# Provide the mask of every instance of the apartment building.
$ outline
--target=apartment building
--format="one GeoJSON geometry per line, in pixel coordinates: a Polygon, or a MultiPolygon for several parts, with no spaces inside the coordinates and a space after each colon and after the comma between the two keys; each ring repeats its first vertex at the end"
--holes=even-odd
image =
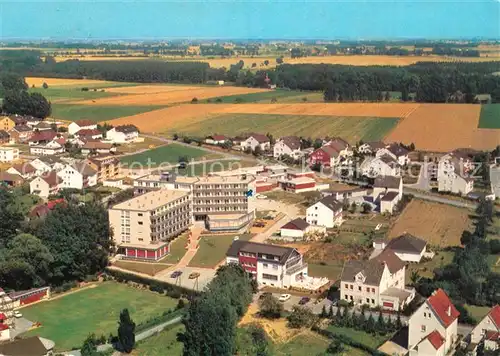
{"type": "Polygon", "coordinates": [[[11,162],[19,160],[19,149],[10,147],[0,147],[0,161],[3,162],[11,162]]]}
{"type": "Polygon", "coordinates": [[[469,174],[474,169],[474,164],[468,156],[458,151],[454,151],[441,157],[438,164],[438,171],[437,175],[438,185],[438,191],[443,192],[449,192],[457,194],[465,195],[472,191],[474,186],[473,180],[469,174]]]}
{"type": "Polygon", "coordinates": [[[405,288],[405,263],[390,250],[386,250],[371,260],[352,260],[345,262],[341,277],[341,299],[356,305],[361,305],[365,304],[371,307],[380,307],[385,309],[398,311],[413,300],[415,293],[415,289],[405,288]]]}
{"type": "Polygon", "coordinates": [[[98,183],[102,183],[104,181],[117,178],[121,172],[121,167],[120,160],[116,157],[107,155],[103,156],[98,155],[87,159],[86,163],[93,169],[97,172],[97,179],[98,183]]]}
{"type": "Polygon", "coordinates": [[[160,189],[148,192],[116,205],[109,210],[109,221],[114,233],[114,239],[120,253],[129,258],[149,260],[157,260],[163,257],[168,253],[169,241],[184,231],[188,229],[191,221],[189,193],[180,191],[160,189]]]}
{"type": "Polygon", "coordinates": [[[232,244],[226,254],[226,263],[238,263],[249,273],[255,278],[259,285],[266,285],[278,288],[288,288],[293,286],[299,282],[302,277],[307,277],[308,268],[307,263],[304,262],[301,254],[294,248],[278,246],[239,240],[235,240],[232,244]]]}

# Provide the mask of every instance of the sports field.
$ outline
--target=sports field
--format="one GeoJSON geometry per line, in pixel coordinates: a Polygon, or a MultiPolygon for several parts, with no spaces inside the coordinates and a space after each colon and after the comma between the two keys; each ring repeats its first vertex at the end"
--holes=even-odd
{"type": "Polygon", "coordinates": [[[292,115],[254,114],[226,114],[210,118],[197,123],[190,124],[180,121],[178,125],[169,127],[166,133],[185,133],[202,136],[217,133],[231,136],[251,132],[257,132],[270,133],[276,136],[294,135],[308,137],[340,136],[350,142],[354,143],[360,140],[369,141],[381,140],[398,122],[398,118],[349,117],[292,115]]]}
{"type": "Polygon", "coordinates": [[[461,245],[460,239],[463,231],[470,228],[471,222],[469,218],[470,210],[437,203],[430,202],[417,199],[413,199],[406,207],[389,231],[389,237],[394,238],[406,233],[412,234],[425,240],[432,246],[444,247],[461,245]]]}
{"type": "Polygon", "coordinates": [[[160,106],[95,106],[75,104],[55,103],[52,106],[52,113],[51,117],[61,120],[74,121],[88,119],[97,122],[116,119],[117,118],[125,117],[160,109],[160,106]]]}
{"type": "Polygon", "coordinates": [[[500,104],[489,104],[483,105],[481,107],[479,123],[479,128],[492,129],[500,129],[500,104]]]}
{"type": "Polygon", "coordinates": [[[190,161],[191,159],[195,160],[208,154],[206,151],[193,147],[173,143],[163,146],[157,147],[157,148],[136,154],[123,157],[121,159],[122,164],[132,167],[136,165],[143,167],[150,165],[152,168],[160,165],[172,164],[176,165],[179,161],[179,157],[186,157],[190,161]]]}
{"type": "Polygon", "coordinates": [[[90,288],[50,301],[41,303],[22,309],[22,313],[28,320],[40,322],[42,326],[22,335],[25,337],[35,335],[47,338],[55,342],[57,350],[69,350],[74,347],[80,347],[89,333],[94,333],[99,336],[102,334],[108,336],[110,332],[116,335],[120,311],[127,307],[133,320],[138,324],[175,307],[177,300],[146,290],[139,290],[126,285],[113,282],[105,282],[94,288],[90,288]]]}

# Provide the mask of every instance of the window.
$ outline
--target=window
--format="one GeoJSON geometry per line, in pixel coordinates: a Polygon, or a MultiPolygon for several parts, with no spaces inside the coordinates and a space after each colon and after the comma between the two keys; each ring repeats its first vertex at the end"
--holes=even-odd
{"type": "Polygon", "coordinates": [[[266,274],[262,274],[262,278],[266,279],[271,280],[277,281],[278,280],[278,276],[274,275],[266,274]]]}
{"type": "Polygon", "coordinates": [[[375,304],[375,299],[371,299],[372,304],[375,304]]]}
{"type": "Polygon", "coordinates": [[[370,303],[370,299],[368,298],[366,298],[366,303],[370,303]]]}
{"type": "Polygon", "coordinates": [[[360,286],[358,286],[358,291],[362,291],[362,287],[360,286]]]}
{"type": "Polygon", "coordinates": [[[143,223],[144,222],[140,221],[139,220],[138,225],[143,225],[143,223]]]}
{"type": "Polygon", "coordinates": [[[425,325],[421,325],[421,332],[425,332],[426,330],[426,326],[425,325]]]}
{"type": "Polygon", "coordinates": [[[353,300],[353,296],[351,294],[350,299],[352,302],[353,300]]]}
{"type": "Polygon", "coordinates": [[[263,264],[263,268],[268,268],[268,264],[264,263],[266,264],[263,264]]]}
{"type": "Polygon", "coordinates": [[[350,289],[353,290],[353,285],[350,285],[350,289]]]}
{"type": "Polygon", "coordinates": [[[370,292],[370,288],[368,286],[366,289],[366,292],[370,292]]]}
{"type": "Polygon", "coordinates": [[[349,287],[349,285],[347,284],[345,284],[345,288],[348,289],[349,287]]]}
{"type": "Polygon", "coordinates": [[[276,270],[278,269],[278,265],[274,264],[273,265],[273,269],[277,269],[276,270]]]}
{"type": "Polygon", "coordinates": [[[372,288],[372,293],[375,293],[375,288],[372,288]]]}

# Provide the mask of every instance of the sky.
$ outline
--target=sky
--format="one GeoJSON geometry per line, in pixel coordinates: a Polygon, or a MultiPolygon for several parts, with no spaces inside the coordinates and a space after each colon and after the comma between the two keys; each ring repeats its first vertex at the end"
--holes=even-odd
{"type": "Polygon", "coordinates": [[[199,39],[385,39],[408,38],[448,39],[457,38],[500,38],[500,0],[399,0],[395,1],[369,0],[325,0],[321,1],[275,0],[260,1],[220,0],[139,1],[135,0],[84,1],[0,0],[0,40],[11,39],[30,39],[83,40],[172,39],[176,38],[199,39]]]}

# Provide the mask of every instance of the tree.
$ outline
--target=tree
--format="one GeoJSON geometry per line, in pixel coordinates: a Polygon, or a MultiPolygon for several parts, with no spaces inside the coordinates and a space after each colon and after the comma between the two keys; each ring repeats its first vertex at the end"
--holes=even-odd
{"type": "MultiPolygon", "coordinates": [[[[273,319],[276,318],[280,318],[284,310],[282,302],[281,304],[277,298],[276,298],[271,294],[266,294],[263,299],[259,301],[259,314],[264,317],[273,319]]],[[[325,312],[326,314],[326,309],[325,312]]]]}
{"type": "Polygon", "coordinates": [[[118,340],[120,349],[124,352],[129,353],[131,352],[135,345],[135,329],[136,325],[130,317],[128,309],[123,309],[120,313],[120,317],[118,329],[118,340]]]}
{"type": "Polygon", "coordinates": [[[97,339],[94,333],[91,333],[85,340],[82,346],[80,351],[82,356],[93,356],[97,355],[97,339]]]}
{"type": "Polygon", "coordinates": [[[397,315],[396,323],[395,324],[395,328],[398,330],[402,328],[403,324],[402,325],[401,316],[399,312],[397,315]]]}
{"type": "Polygon", "coordinates": [[[193,97],[191,101],[192,104],[196,104],[198,101],[199,100],[195,97],[193,97]]]}
{"type": "Polygon", "coordinates": [[[328,353],[326,354],[331,354],[335,355],[342,354],[344,350],[344,348],[342,344],[339,340],[333,340],[329,345],[326,351],[328,353]]]}
{"type": "Polygon", "coordinates": [[[385,92],[384,100],[386,101],[390,101],[391,95],[390,97],[390,92],[388,91],[385,92]]]}
{"type": "Polygon", "coordinates": [[[282,64],[283,62],[283,58],[282,57],[278,57],[277,59],[276,57],[276,63],[278,64],[282,64]]]}
{"type": "Polygon", "coordinates": [[[44,96],[39,93],[29,93],[26,91],[8,91],[5,95],[3,102],[3,110],[6,112],[11,114],[28,115],[44,119],[51,115],[51,105],[44,96]]]}
{"type": "Polygon", "coordinates": [[[0,248],[5,247],[21,227],[21,223],[23,220],[23,215],[18,211],[14,208],[15,203],[13,195],[4,187],[0,187],[0,248]]]}
{"type": "Polygon", "coordinates": [[[42,86],[44,89],[48,89],[49,86],[48,85],[45,81],[42,85],[42,86]]]}
{"type": "Polygon", "coordinates": [[[253,155],[257,157],[261,155],[262,153],[262,147],[261,149],[260,145],[257,145],[254,149],[252,153],[253,153],[253,155]]]}
{"type": "Polygon", "coordinates": [[[407,102],[409,99],[409,95],[408,90],[406,86],[405,85],[402,89],[401,94],[402,92],[401,98],[403,102],[407,102]]]}
{"type": "MultiPolygon", "coordinates": [[[[332,319],[334,315],[333,310],[333,306],[331,303],[330,306],[328,314],[328,318],[332,319]]],[[[338,313],[340,308],[337,308],[337,313],[338,313]]]]}
{"type": "Polygon", "coordinates": [[[412,284],[412,286],[417,286],[418,283],[420,279],[420,276],[418,272],[416,271],[412,271],[410,276],[410,280],[412,284]]]}
{"type": "Polygon", "coordinates": [[[6,92],[11,91],[16,92],[20,91],[24,91],[28,89],[28,85],[25,81],[25,79],[17,74],[9,72],[2,72],[0,75],[0,94],[5,95],[6,92]]]}
{"type": "Polygon", "coordinates": [[[327,305],[323,304],[322,309],[320,315],[321,318],[326,318],[328,315],[326,308],[326,306],[327,305]]]}
{"type": "Polygon", "coordinates": [[[313,324],[316,318],[313,312],[309,308],[300,306],[293,306],[291,314],[287,317],[288,323],[288,327],[292,328],[296,328],[309,327],[313,324]]]}
{"type": "Polygon", "coordinates": [[[372,210],[372,206],[368,203],[364,202],[362,205],[362,212],[363,214],[367,214],[371,212],[372,210]]]}
{"type": "Polygon", "coordinates": [[[371,312],[369,312],[369,315],[364,325],[364,330],[369,333],[374,333],[375,331],[375,321],[371,312]]]}
{"type": "Polygon", "coordinates": [[[376,329],[379,333],[384,334],[387,332],[386,328],[386,324],[383,315],[382,310],[380,310],[379,313],[377,320],[376,327],[376,329]]]}

